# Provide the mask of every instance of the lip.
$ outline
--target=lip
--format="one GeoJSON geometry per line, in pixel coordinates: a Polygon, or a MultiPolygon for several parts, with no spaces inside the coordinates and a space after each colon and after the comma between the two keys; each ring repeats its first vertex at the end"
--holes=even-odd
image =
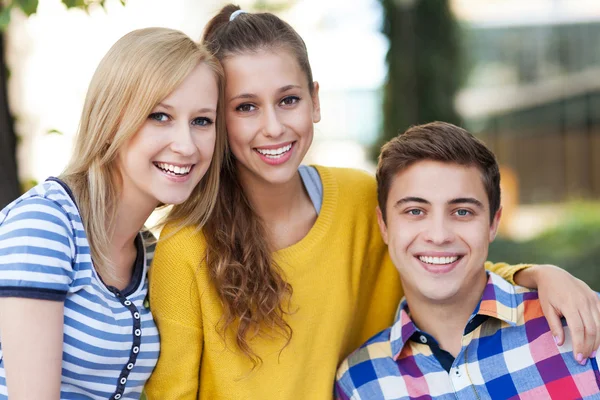
{"type": "Polygon", "coordinates": [[[287,145],[295,143],[295,141],[287,141],[289,142],[284,142],[279,144],[262,146],[258,146],[254,147],[254,149],[269,150],[277,149],[283,147],[287,146],[287,145]]]}
{"type": "Polygon", "coordinates": [[[428,272],[435,275],[441,275],[449,273],[453,271],[463,259],[464,255],[460,255],[455,253],[443,252],[430,252],[426,253],[421,253],[414,256],[415,260],[428,272]],[[419,258],[419,256],[445,257],[459,256],[459,258],[451,264],[437,265],[430,264],[422,262],[419,258]]]}
{"type": "Polygon", "coordinates": [[[197,164],[183,164],[163,162],[157,162],[152,162],[153,165],[159,173],[170,181],[176,183],[184,183],[191,179],[193,172],[197,164]],[[164,163],[169,164],[180,167],[191,166],[190,171],[185,175],[179,176],[171,175],[167,173],[158,167],[155,163],[164,163]]]}
{"type": "Polygon", "coordinates": [[[193,166],[197,164],[197,162],[179,163],[166,161],[160,160],[156,160],[151,162],[154,164],[161,164],[159,163],[168,164],[180,167],[193,166]]]}
{"type": "Polygon", "coordinates": [[[288,161],[292,156],[296,145],[296,141],[288,142],[271,146],[265,146],[257,147],[253,148],[254,152],[258,155],[261,160],[267,164],[275,166],[276,165],[280,165],[288,161]],[[291,144],[291,148],[285,153],[281,156],[277,158],[271,158],[267,156],[260,153],[257,149],[265,150],[269,150],[276,149],[287,146],[291,144]]]}

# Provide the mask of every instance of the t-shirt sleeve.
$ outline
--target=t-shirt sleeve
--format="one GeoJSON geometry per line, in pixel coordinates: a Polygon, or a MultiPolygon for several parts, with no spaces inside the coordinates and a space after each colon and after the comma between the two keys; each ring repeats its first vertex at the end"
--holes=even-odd
{"type": "Polygon", "coordinates": [[[73,229],[67,213],[59,204],[52,200],[39,196],[33,196],[24,199],[0,215],[0,297],[21,297],[46,300],[64,301],[74,276],[75,243],[73,229]]]}

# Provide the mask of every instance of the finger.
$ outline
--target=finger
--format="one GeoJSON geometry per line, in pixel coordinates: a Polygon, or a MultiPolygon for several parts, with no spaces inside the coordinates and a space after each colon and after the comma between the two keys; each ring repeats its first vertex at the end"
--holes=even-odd
{"type": "Polygon", "coordinates": [[[555,343],[559,346],[564,343],[564,331],[561,320],[561,316],[555,308],[549,307],[544,311],[544,315],[547,321],[553,336],[555,343]]]}
{"type": "Polygon", "coordinates": [[[591,356],[591,354],[594,350],[594,346],[598,335],[598,331],[597,322],[595,318],[595,310],[591,307],[589,311],[580,311],[579,313],[584,325],[585,336],[583,344],[582,353],[583,359],[585,360],[591,356]]]}
{"type": "Polygon", "coordinates": [[[596,324],[596,333],[597,333],[592,349],[590,356],[592,358],[596,357],[596,353],[600,347],[600,301],[596,298],[592,313],[596,324]]]}
{"type": "Polygon", "coordinates": [[[584,323],[578,311],[576,310],[573,312],[570,311],[565,313],[565,318],[571,334],[572,343],[573,347],[573,354],[576,361],[580,363],[584,362],[583,351],[584,353],[585,332],[584,323]]]}

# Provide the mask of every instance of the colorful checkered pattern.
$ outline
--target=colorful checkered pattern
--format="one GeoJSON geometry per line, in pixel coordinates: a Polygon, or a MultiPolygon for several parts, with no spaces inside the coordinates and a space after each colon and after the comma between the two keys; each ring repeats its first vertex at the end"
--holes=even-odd
{"type": "Polygon", "coordinates": [[[496,275],[491,272],[481,300],[470,321],[480,321],[478,326],[465,329],[461,350],[447,372],[435,355],[439,348],[432,337],[420,331],[409,317],[406,300],[401,301],[395,324],[373,337],[344,361],[338,371],[335,391],[338,400],[355,399],[433,399],[437,400],[464,399],[519,399],[523,400],[556,399],[600,399],[600,376],[597,357],[589,360],[582,367],[573,358],[569,330],[565,327],[566,343],[559,348],[555,344],[549,327],[543,315],[536,291],[513,286],[496,275]]]}

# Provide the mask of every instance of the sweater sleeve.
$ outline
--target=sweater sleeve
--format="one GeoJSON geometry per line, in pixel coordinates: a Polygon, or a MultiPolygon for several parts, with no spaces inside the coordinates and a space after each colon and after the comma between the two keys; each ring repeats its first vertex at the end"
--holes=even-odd
{"type": "MultiPolygon", "coordinates": [[[[149,289],[150,307],[160,334],[161,349],[157,365],[145,387],[145,393],[148,400],[196,399],[199,387],[199,372],[203,346],[203,333],[197,279],[198,268],[201,258],[198,251],[199,233],[183,230],[158,243],[149,278],[149,289]]],[[[169,226],[164,233],[169,234],[169,226]]]]}
{"type": "Polygon", "coordinates": [[[517,285],[514,281],[514,277],[518,272],[527,268],[531,267],[531,264],[520,264],[512,265],[505,263],[493,263],[489,261],[486,261],[485,266],[486,270],[494,273],[500,276],[504,279],[511,283],[513,285],[517,285]]]}

